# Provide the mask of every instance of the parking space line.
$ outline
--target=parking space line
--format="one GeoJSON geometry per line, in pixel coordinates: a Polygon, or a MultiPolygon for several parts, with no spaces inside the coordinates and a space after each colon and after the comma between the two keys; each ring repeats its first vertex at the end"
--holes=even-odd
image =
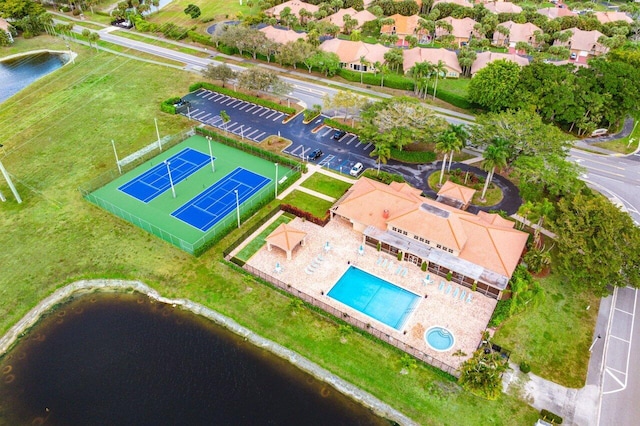
{"type": "Polygon", "coordinates": [[[205,93],[206,95],[207,91],[201,89],[199,90],[194,94],[198,97],[202,97],[205,93]]]}
{"type": "Polygon", "coordinates": [[[626,373],[622,371],[609,367],[607,367],[607,370],[613,371],[619,373],[624,376],[626,376],[626,373]]]}
{"type": "Polygon", "coordinates": [[[281,118],[284,114],[280,113],[278,113],[273,119],[272,121],[275,121],[281,118]]]}
{"type": "Polygon", "coordinates": [[[237,109],[240,110],[245,110],[243,109],[250,105],[249,103],[245,102],[244,101],[244,105],[243,105],[239,108],[237,109]]]}
{"type": "Polygon", "coordinates": [[[227,125],[226,129],[227,131],[231,131],[232,128],[238,124],[240,123],[236,122],[232,122],[231,124],[227,125]]]}
{"type": "Polygon", "coordinates": [[[368,143],[363,149],[366,151],[368,149],[372,146],[372,143],[368,143]]]}
{"type": "Polygon", "coordinates": [[[259,112],[263,109],[265,108],[259,106],[258,109],[257,109],[251,114],[255,114],[254,115],[258,112],[259,112]]]}
{"type": "Polygon", "coordinates": [[[230,97],[226,97],[228,98],[220,102],[221,105],[229,106],[234,100],[234,98],[230,97]]]}
{"type": "Polygon", "coordinates": [[[250,108],[245,111],[245,112],[249,112],[258,106],[254,104],[250,107],[250,108]]]}
{"type": "Polygon", "coordinates": [[[261,138],[262,138],[263,134],[264,136],[266,132],[263,132],[261,133],[253,139],[257,141],[261,138]]]}
{"type": "Polygon", "coordinates": [[[240,101],[236,99],[234,102],[232,102],[226,106],[231,106],[232,108],[236,108],[235,107],[240,101]]]}
{"type": "Polygon", "coordinates": [[[624,342],[626,343],[630,343],[631,342],[620,337],[613,335],[610,336],[610,337],[624,342]]]}
{"type": "Polygon", "coordinates": [[[322,134],[323,137],[327,135],[333,131],[333,129],[332,128],[328,128],[328,130],[322,134]]]}
{"type": "Polygon", "coordinates": [[[348,145],[351,144],[352,141],[353,143],[353,139],[354,141],[357,137],[358,136],[354,135],[348,140],[349,141],[345,143],[348,145]]]}
{"type": "Polygon", "coordinates": [[[198,119],[202,121],[205,120],[212,115],[212,113],[208,113],[204,116],[199,118],[198,119]]]}
{"type": "Polygon", "coordinates": [[[631,312],[629,312],[619,308],[615,308],[615,310],[629,315],[633,315],[633,313],[631,312]]]}
{"type": "Polygon", "coordinates": [[[222,121],[221,117],[218,115],[216,115],[212,117],[207,121],[210,123],[219,122],[217,121],[222,121]]]}
{"type": "Polygon", "coordinates": [[[269,109],[264,109],[266,110],[259,115],[261,118],[262,116],[270,111],[269,109]]]}
{"type": "Polygon", "coordinates": [[[246,135],[249,138],[254,134],[258,132],[259,130],[257,129],[246,135]]]}

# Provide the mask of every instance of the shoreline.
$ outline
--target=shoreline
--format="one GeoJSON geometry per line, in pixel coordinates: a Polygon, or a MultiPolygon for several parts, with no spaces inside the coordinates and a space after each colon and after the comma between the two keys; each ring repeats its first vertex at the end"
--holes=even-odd
{"type": "Polygon", "coordinates": [[[156,301],[180,307],[197,315],[204,317],[242,337],[254,345],[267,350],[285,360],[318,379],[332,386],[338,391],[368,408],[378,415],[402,425],[418,425],[414,421],[377,398],[361,389],[335,375],[295,352],[259,335],[225,316],[211,309],[187,299],[172,299],[161,296],[156,290],[139,281],[97,279],[99,280],[81,280],[58,289],[39,303],[15,324],[0,339],[0,357],[6,355],[17,343],[24,333],[33,327],[44,314],[54,309],[56,305],[63,303],[75,296],[96,292],[108,293],[133,291],[143,294],[156,301]]]}

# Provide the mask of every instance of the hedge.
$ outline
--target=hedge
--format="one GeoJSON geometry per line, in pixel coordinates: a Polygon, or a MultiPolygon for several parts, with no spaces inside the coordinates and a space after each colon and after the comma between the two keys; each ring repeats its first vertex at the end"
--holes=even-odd
{"type": "Polygon", "coordinates": [[[173,105],[177,102],[181,100],[181,97],[172,97],[162,102],[160,108],[161,111],[167,113],[172,114],[177,114],[176,107],[173,105]]]}
{"type": "MultiPolygon", "coordinates": [[[[213,131],[199,127],[195,127],[195,133],[204,136],[209,136],[213,138],[217,141],[224,144],[267,160],[271,162],[276,162],[291,168],[295,169],[299,167],[306,172],[306,166],[297,161],[263,149],[251,144],[245,143],[225,136],[213,131]]],[[[278,186],[279,190],[285,189],[297,179],[288,179],[278,186]]]]}
{"type": "Polygon", "coordinates": [[[498,301],[491,318],[488,324],[488,327],[494,328],[499,326],[504,321],[509,318],[512,299],[507,299],[505,300],[500,300],[498,301]]]}
{"type": "Polygon", "coordinates": [[[358,135],[359,134],[359,130],[358,129],[335,120],[329,118],[325,118],[324,123],[325,125],[341,130],[358,135]]]}
{"type": "Polygon", "coordinates": [[[203,88],[232,97],[259,105],[291,115],[296,113],[295,108],[282,105],[271,101],[235,91],[230,89],[221,87],[207,82],[199,82],[189,86],[189,91],[192,92],[201,88],[203,88]]]}
{"type": "MultiPolygon", "coordinates": [[[[362,78],[363,84],[381,86],[382,81],[382,77],[380,74],[376,75],[371,73],[362,73],[342,68],[338,71],[338,75],[349,81],[356,82],[360,82],[362,78]]],[[[411,79],[395,74],[393,74],[384,76],[384,87],[405,90],[414,90],[414,83],[411,79]]]]}
{"type": "Polygon", "coordinates": [[[541,414],[542,419],[552,423],[555,424],[562,424],[563,420],[562,417],[559,416],[545,409],[542,409],[540,414],[541,414]]]}
{"type": "Polygon", "coordinates": [[[215,46],[215,44],[212,40],[210,35],[206,34],[202,34],[192,30],[191,30],[187,32],[187,35],[191,41],[202,44],[210,46],[215,46]]]}
{"type": "Polygon", "coordinates": [[[384,171],[377,172],[377,170],[373,169],[367,169],[363,174],[365,177],[387,184],[387,185],[393,182],[405,183],[406,181],[403,176],[396,174],[389,173],[384,171]]]}
{"type": "Polygon", "coordinates": [[[402,162],[415,164],[420,163],[429,163],[435,161],[436,157],[436,154],[430,151],[405,151],[392,148],[391,151],[391,158],[402,162]]]}

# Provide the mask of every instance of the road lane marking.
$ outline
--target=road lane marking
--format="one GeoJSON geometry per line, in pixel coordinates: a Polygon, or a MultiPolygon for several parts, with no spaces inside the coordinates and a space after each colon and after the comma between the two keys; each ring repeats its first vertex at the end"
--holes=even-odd
{"type": "Polygon", "coordinates": [[[619,308],[615,308],[615,310],[621,312],[631,315],[633,315],[633,313],[631,312],[629,312],[619,308]]]}
{"type": "Polygon", "coordinates": [[[626,343],[630,343],[630,341],[614,335],[611,335],[611,339],[612,338],[622,341],[626,343]]]}
{"type": "Polygon", "coordinates": [[[598,171],[600,172],[609,174],[620,177],[626,177],[622,174],[611,172],[607,170],[600,169],[593,167],[589,167],[588,170],[589,173],[591,173],[594,171],[598,171]]]}
{"type": "Polygon", "coordinates": [[[574,154],[571,155],[578,158],[581,160],[587,161],[607,166],[621,170],[625,170],[625,168],[624,167],[620,167],[610,163],[611,162],[606,162],[595,160],[589,157],[581,157],[574,154]]]}

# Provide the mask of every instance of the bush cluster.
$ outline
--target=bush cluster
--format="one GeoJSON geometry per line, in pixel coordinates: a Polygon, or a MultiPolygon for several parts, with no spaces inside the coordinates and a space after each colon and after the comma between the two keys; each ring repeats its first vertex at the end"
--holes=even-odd
{"type": "Polygon", "coordinates": [[[188,30],[187,35],[191,41],[205,45],[211,46],[215,46],[215,43],[211,40],[211,36],[207,34],[203,34],[196,32],[198,31],[188,30]]]}
{"type": "MultiPolygon", "coordinates": [[[[362,80],[363,83],[369,85],[381,86],[382,82],[382,74],[362,73],[342,68],[338,71],[338,75],[346,80],[353,82],[359,82],[362,80]]],[[[411,79],[398,75],[390,74],[384,76],[384,87],[405,90],[414,90],[414,83],[411,79]]]]}
{"type": "Polygon", "coordinates": [[[162,102],[160,108],[161,111],[167,113],[172,114],[177,114],[176,107],[173,105],[181,99],[181,97],[172,97],[162,102]]]}
{"type": "Polygon", "coordinates": [[[541,414],[542,419],[552,423],[555,424],[562,424],[563,420],[562,417],[559,416],[545,409],[542,409],[540,414],[541,414]]]}
{"type": "Polygon", "coordinates": [[[288,107],[271,101],[235,91],[230,89],[221,87],[207,82],[200,82],[191,85],[189,88],[190,92],[203,88],[232,97],[249,102],[253,103],[288,114],[295,114],[296,110],[292,107],[288,107]]]}
{"type": "Polygon", "coordinates": [[[371,169],[366,169],[362,176],[384,183],[388,185],[392,182],[397,182],[402,183],[406,182],[403,176],[396,174],[389,173],[384,171],[380,171],[378,175],[377,170],[371,169]]]}
{"type": "Polygon", "coordinates": [[[519,368],[522,373],[527,374],[531,371],[531,367],[526,361],[522,361],[519,365],[519,368]]]}
{"type": "Polygon", "coordinates": [[[499,325],[503,322],[510,316],[511,302],[512,302],[511,298],[506,300],[500,300],[498,301],[491,318],[487,326],[493,328],[500,326],[499,325]]]}
{"type": "Polygon", "coordinates": [[[324,227],[330,220],[330,216],[328,211],[324,218],[319,218],[310,213],[299,208],[288,204],[281,204],[281,210],[295,215],[299,217],[309,221],[317,225],[324,227]]]}
{"type": "Polygon", "coordinates": [[[400,150],[393,148],[391,150],[391,158],[402,162],[415,164],[420,163],[429,163],[435,161],[436,157],[435,153],[428,151],[410,151],[400,150]]]}

